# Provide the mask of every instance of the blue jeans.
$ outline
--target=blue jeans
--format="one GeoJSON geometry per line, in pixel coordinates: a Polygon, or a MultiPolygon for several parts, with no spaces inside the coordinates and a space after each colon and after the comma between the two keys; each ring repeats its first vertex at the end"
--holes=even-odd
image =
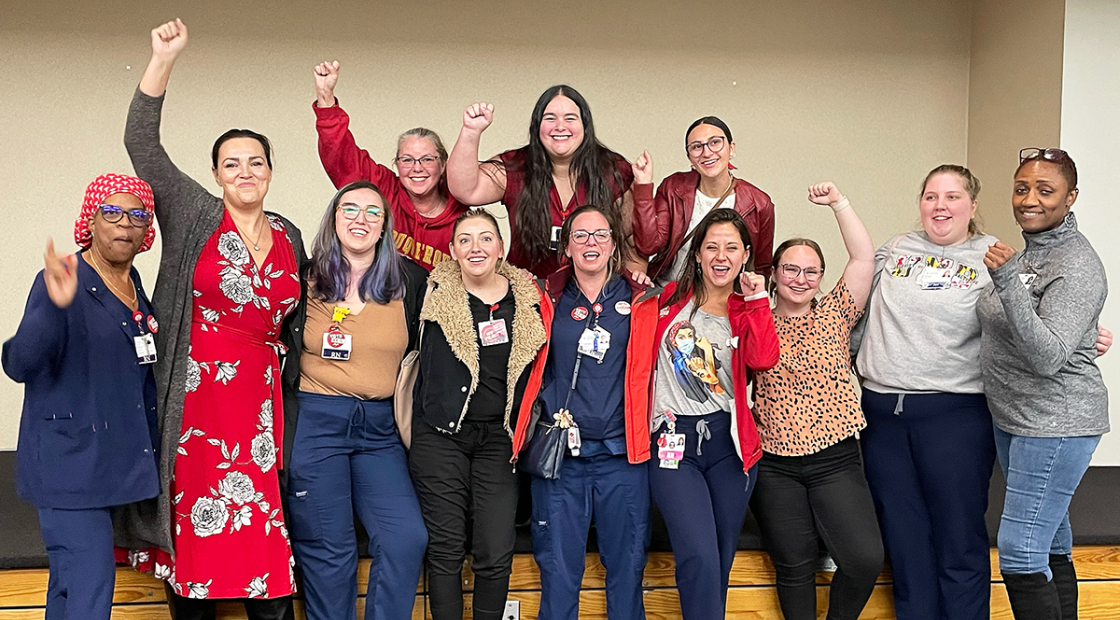
{"type": "Polygon", "coordinates": [[[1043,573],[1052,578],[1048,563],[1050,554],[1069,556],[1072,548],[1072,536],[1067,507],[1089,464],[1101,436],[1075,437],[1030,437],[1010,434],[996,427],[994,432],[998,460],[1008,484],[998,537],[998,546],[1001,572],[1011,574],[1028,574],[1043,573]]]}
{"type": "Polygon", "coordinates": [[[349,397],[299,393],[300,412],[293,451],[289,458],[288,514],[292,548],[303,575],[303,591],[308,619],[356,618],[358,552],[354,524],[355,512],[369,535],[369,551],[372,558],[365,602],[366,620],[403,620],[411,617],[427,539],[418,501],[408,470],[405,451],[395,427],[391,400],[365,401],[349,397]]]}

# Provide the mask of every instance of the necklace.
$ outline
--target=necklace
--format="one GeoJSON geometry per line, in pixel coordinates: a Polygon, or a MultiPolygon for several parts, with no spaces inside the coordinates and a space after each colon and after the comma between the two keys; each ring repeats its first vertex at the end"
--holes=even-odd
{"type": "MultiPolygon", "coordinates": [[[[266,217],[266,223],[264,227],[262,227],[258,234],[256,241],[252,242],[253,247],[254,251],[260,251],[259,242],[263,235],[264,229],[270,227],[267,222],[267,215],[266,217]]],[[[238,224],[234,221],[235,226],[236,227],[244,242],[249,240],[248,236],[244,233],[238,224]]]]}
{"type": "MultiPolygon", "coordinates": [[[[119,296],[125,299],[129,298],[126,294],[115,286],[113,284],[103,273],[100,268],[97,261],[95,252],[91,250],[90,255],[95,270],[104,282],[119,296]]],[[[129,305],[133,306],[137,305],[138,301],[135,289],[133,292],[129,305]]]]}
{"type": "Polygon", "coordinates": [[[443,213],[446,208],[446,202],[438,204],[433,208],[427,212],[423,212],[417,206],[416,211],[421,217],[425,218],[430,219],[434,218],[443,213]]]}

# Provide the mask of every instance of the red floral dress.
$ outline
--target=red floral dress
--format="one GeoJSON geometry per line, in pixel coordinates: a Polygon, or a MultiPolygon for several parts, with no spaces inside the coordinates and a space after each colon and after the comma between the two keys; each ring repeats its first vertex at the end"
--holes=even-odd
{"type": "Polygon", "coordinates": [[[283,517],[277,470],[280,466],[283,416],[279,382],[280,331],[283,320],[296,307],[300,294],[299,271],[288,234],[280,219],[269,217],[273,246],[260,269],[254,262],[228,213],[203,248],[194,273],[194,303],[183,422],[171,486],[175,558],[157,553],[155,575],[167,579],[179,595],[194,598],[280,597],[294,593],[294,562],[283,517]]]}

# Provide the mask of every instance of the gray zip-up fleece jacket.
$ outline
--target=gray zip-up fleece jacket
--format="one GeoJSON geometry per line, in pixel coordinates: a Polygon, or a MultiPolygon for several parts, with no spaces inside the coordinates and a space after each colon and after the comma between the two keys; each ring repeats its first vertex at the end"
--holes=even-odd
{"type": "Polygon", "coordinates": [[[1068,437],[1101,435],[1109,430],[1107,390],[1096,362],[1097,323],[1108,292],[1104,265],[1086,238],[1079,232],[1072,211],[1056,229],[1023,235],[1027,247],[1002,266],[990,272],[994,286],[983,294],[977,305],[982,328],[981,347],[981,366],[986,397],[996,426],[1011,434],[1036,437],[1068,437]]]}

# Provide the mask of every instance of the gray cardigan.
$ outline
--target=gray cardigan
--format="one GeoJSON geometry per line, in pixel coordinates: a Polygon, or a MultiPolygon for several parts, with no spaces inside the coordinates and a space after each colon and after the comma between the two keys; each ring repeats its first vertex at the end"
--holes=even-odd
{"type": "MultiPolygon", "coordinates": [[[[116,544],[135,549],[156,546],[172,552],[170,493],[169,487],[174,468],[182,423],[193,308],[193,278],[197,261],[206,242],[220,225],[225,210],[222,199],[212,195],[176,167],[160,143],[161,114],[164,96],[153,98],[137,90],[131,103],[125,128],[125,145],[137,176],[149,183],[154,191],[156,218],[160,227],[162,254],[152,302],[161,327],[157,337],[158,361],[154,369],[157,386],[157,401],[161,439],[159,462],[161,492],[157,498],[122,507],[115,516],[116,544]]],[[[299,266],[307,261],[300,232],[291,222],[281,218],[287,228],[299,266]]],[[[293,312],[282,328],[284,334],[293,329],[290,320],[300,312],[293,312]]]]}
{"type": "Polygon", "coordinates": [[[1027,247],[1004,265],[990,272],[994,286],[982,296],[977,305],[982,328],[981,347],[981,367],[986,395],[995,425],[1011,434],[1036,437],[1098,436],[1109,430],[1107,391],[1096,361],[1097,322],[1108,293],[1104,265],[1086,238],[1078,231],[1074,214],[1068,213],[1063,223],[1053,230],[1023,235],[1027,247]]]}

